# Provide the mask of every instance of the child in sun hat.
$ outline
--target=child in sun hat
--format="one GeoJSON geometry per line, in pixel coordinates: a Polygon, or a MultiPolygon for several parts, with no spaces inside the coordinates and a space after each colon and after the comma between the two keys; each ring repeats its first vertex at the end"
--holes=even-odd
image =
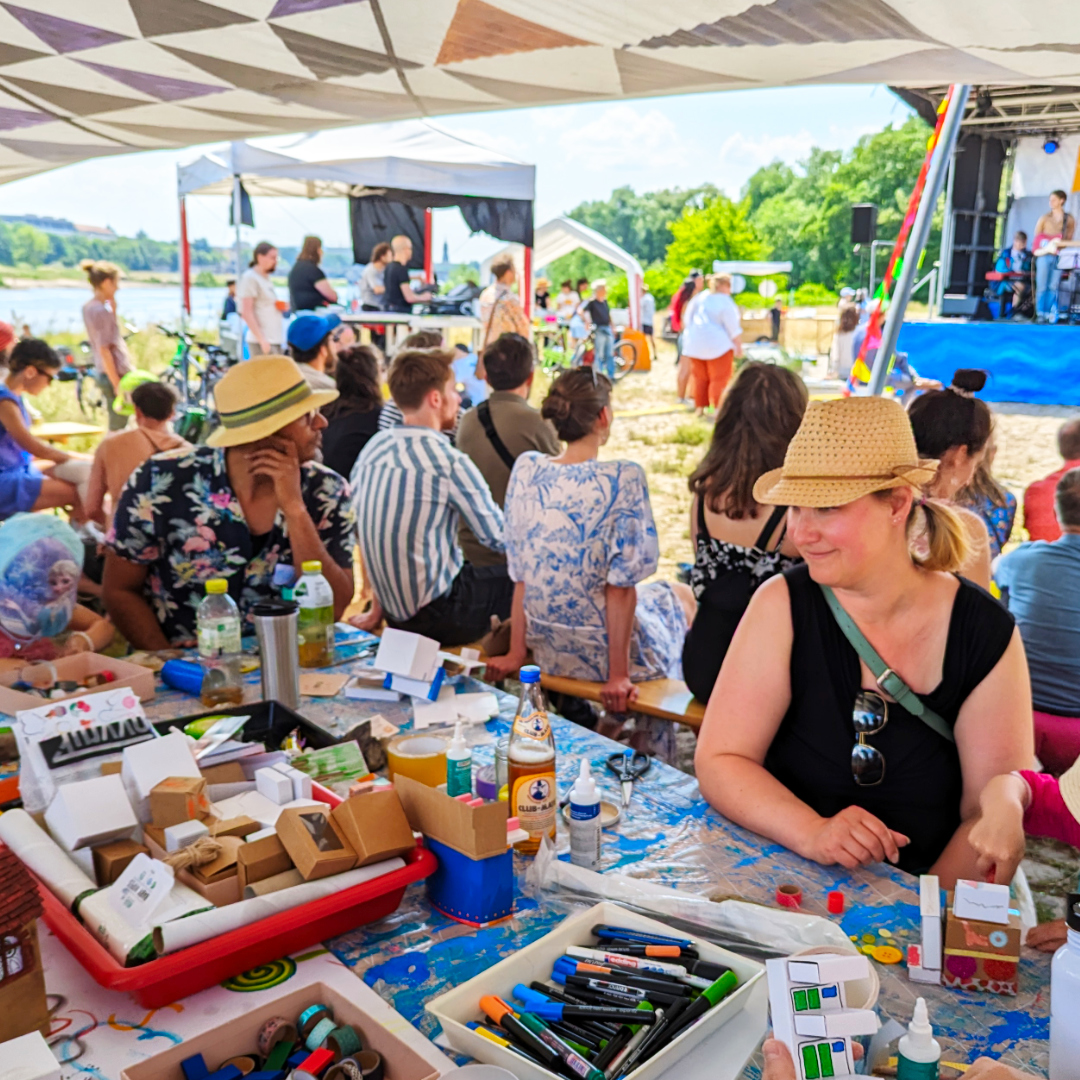
{"type": "MultiPolygon", "coordinates": [[[[1054,839],[1080,848],[1080,759],[1058,778],[1030,770],[1021,770],[997,776],[988,782],[980,797],[981,814],[970,834],[969,841],[977,855],[979,868],[989,879],[1008,883],[1024,855],[1026,836],[1054,839]]],[[[1045,951],[1052,951],[1065,941],[1065,922],[1057,921],[1040,925],[1029,932],[1027,944],[1045,951]]]]}

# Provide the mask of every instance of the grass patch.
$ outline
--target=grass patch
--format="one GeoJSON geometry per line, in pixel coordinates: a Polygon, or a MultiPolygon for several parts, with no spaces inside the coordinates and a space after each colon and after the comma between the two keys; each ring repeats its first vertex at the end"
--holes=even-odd
{"type": "Polygon", "coordinates": [[[678,425],[670,441],[678,445],[687,446],[701,446],[710,440],[712,432],[711,425],[699,422],[689,422],[678,425]]]}

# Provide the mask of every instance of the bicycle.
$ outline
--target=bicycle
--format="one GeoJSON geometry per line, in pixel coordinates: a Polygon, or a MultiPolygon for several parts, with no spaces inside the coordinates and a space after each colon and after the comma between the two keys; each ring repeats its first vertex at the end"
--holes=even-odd
{"type": "Polygon", "coordinates": [[[57,375],[57,380],[63,382],[75,382],[76,399],[81,412],[88,422],[98,424],[103,422],[107,408],[105,397],[97,381],[95,369],[93,364],[91,347],[88,341],[79,342],[80,355],[78,359],[72,349],[66,346],[59,346],[56,351],[64,362],[57,375]]]}
{"type": "Polygon", "coordinates": [[[215,344],[199,341],[185,332],[174,331],[159,325],[158,330],[177,342],[176,349],[160,380],[173,387],[179,399],[174,429],[179,436],[193,442],[200,442],[211,426],[213,414],[210,397],[213,386],[234,362],[227,350],[215,344]],[[200,363],[199,354],[203,357],[200,363]]]}
{"type": "MultiPolygon", "coordinates": [[[[638,349],[635,343],[627,338],[618,337],[613,341],[612,350],[614,365],[614,381],[618,382],[637,366],[638,349]]],[[[591,328],[585,339],[578,344],[569,367],[576,367],[586,364],[593,364],[595,355],[595,328],[591,328]]]]}

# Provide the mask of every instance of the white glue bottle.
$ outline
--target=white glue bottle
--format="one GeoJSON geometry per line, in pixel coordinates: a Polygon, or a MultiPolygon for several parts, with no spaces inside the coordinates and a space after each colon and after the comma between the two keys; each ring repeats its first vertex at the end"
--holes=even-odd
{"type": "Polygon", "coordinates": [[[939,1073],[939,1063],[941,1052],[940,1044],[932,1037],[933,1031],[928,1019],[927,1007],[924,999],[920,997],[916,1000],[913,1017],[908,1027],[908,1033],[900,1038],[898,1045],[898,1059],[897,1080],[937,1080],[939,1073]]]}
{"type": "Polygon", "coordinates": [[[1080,893],[1068,895],[1066,911],[1067,941],[1054,954],[1051,967],[1050,1073],[1057,1080],[1078,1080],[1080,1076],[1080,1028],[1077,1024],[1077,1017],[1080,1013],[1080,893]]]}
{"type": "Polygon", "coordinates": [[[472,793],[472,760],[471,753],[462,734],[461,722],[456,722],[454,733],[446,751],[447,769],[447,794],[452,797],[472,793]]]}
{"type": "Polygon", "coordinates": [[[578,777],[571,788],[569,795],[570,817],[570,840],[571,862],[586,869],[598,870],[600,866],[601,840],[600,797],[595,780],[592,776],[589,760],[582,757],[578,777]]]}

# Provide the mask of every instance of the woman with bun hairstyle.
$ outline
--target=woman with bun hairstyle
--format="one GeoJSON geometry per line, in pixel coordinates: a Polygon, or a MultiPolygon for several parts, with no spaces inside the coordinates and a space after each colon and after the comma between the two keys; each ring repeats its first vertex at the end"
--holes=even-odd
{"type": "MultiPolygon", "coordinates": [[[[958,569],[961,574],[986,590],[990,588],[991,568],[991,547],[987,524],[981,517],[959,504],[957,497],[972,481],[989,444],[993,425],[989,407],[973,395],[985,386],[986,372],[972,369],[958,369],[949,388],[929,391],[916,398],[907,409],[918,450],[921,457],[938,460],[937,472],[923,493],[929,498],[949,503],[960,518],[967,534],[968,552],[958,569]]],[[[917,546],[925,552],[926,536],[920,532],[914,539],[917,546]]]]}
{"type": "Polygon", "coordinates": [[[112,406],[118,391],[120,379],[134,368],[120,328],[115,294],[120,286],[121,268],[111,262],[86,259],[80,263],[93,290],[93,297],[83,306],[82,313],[95,367],[95,379],[104,397],[110,431],[121,430],[127,426],[128,416],[116,412],[112,406]]]}
{"type": "Polygon", "coordinates": [[[489,662],[488,674],[496,679],[518,670],[529,648],[543,672],[604,683],[600,699],[609,713],[627,713],[636,695],[635,681],[678,676],[683,641],[696,606],[688,586],[664,581],[640,584],[657,570],[659,547],[643,468],[632,461],[598,461],[599,450],[608,440],[612,423],[611,382],[588,366],[563,373],[553,384],[540,410],[567,447],[555,458],[532,450],[519,455],[511,475],[505,501],[505,539],[509,575],[515,583],[510,654],[489,662]]]}
{"type": "Polygon", "coordinates": [[[735,634],[707,707],[696,752],[696,776],[708,801],[728,818],[817,863],[853,868],[888,859],[910,873],[936,872],[944,885],[980,876],[967,837],[978,816],[980,792],[993,776],[1031,766],[1033,751],[1031,696],[1024,650],[1012,616],[998,602],[955,572],[964,561],[968,534],[948,504],[922,499],[922,490],[936,475],[937,462],[920,459],[907,415],[899,403],[879,396],[811,402],[779,468],[763,475],[754,486],[755,502],[788,506],[788,533],[805,562],[757,588],[735,634]],[[925,555],[911,550],[915,530],[926,533],[925,555]]]}

